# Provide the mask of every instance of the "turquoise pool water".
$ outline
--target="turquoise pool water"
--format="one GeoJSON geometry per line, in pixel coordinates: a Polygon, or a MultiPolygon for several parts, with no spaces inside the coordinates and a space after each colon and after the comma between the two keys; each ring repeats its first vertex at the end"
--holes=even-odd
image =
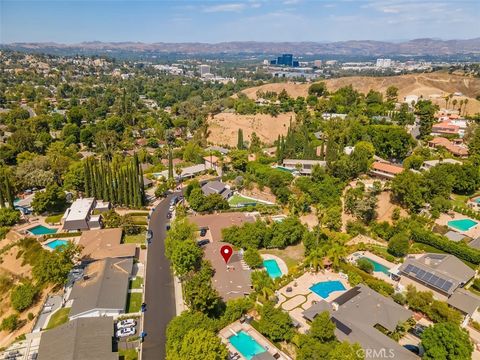
{"type": "Polygon", "coordinates": [[[320,282],[315,284],[311,287],[309,289],[321,297],[325,299],[333,292],[337,291],[346,290],[346,289],[343,284],[339,281],[335,280],[336,281],[328,281],[320,282]]]}
{"type": "Polygon", "coordinates": [[[478,224],[479,223],[475,221],[470,219],[458,219],[460,220],[456,220],[448,221],[448,226],[461,231],[467,231],[478,224]]]}
{"type": "Polygon", "coordinates": [[[251,360],[255,355],[262,353],[266,351],[260,344],[247,333],[241,330],[238,334],[230,337],[229,341],[247,360],[251,360]]]}
{"type": "Polygon", "coordinates": [[[475,202],[479,204],[480,204],[480,197],[479,197],[475,199],[474,198],[474,202],[475,202]]]}
{"type": "Polygon", "coordinates": [[[34,227],[27,230],[29,232],[34,235],[38,235],[55,234],[57,231],[57,229],[54,229],[48,228],[42,225],[38,225],[34,227]]]}
{"type": "Polygon", "coordinates": [[[295,172],[297,170],[287,168],[285,167],[279,166],[274,167],[279,170],[291,173],[295,172]]]}
{"type": "Polygon", "coordinates": [[[362,259],[365,259],[373,265],[373,271],[376,272],[381,272],[387,275],[389,275],[389,268],[367,257],[362,257],[362,259]]]}
{"type": "Polygon", "coordinates": [[[61,246],[67,245],[68,241],[69,240],[63,240],[57,239],[45,245],[48,247],[54,250],[58,247],[61,246]]]}
{"type": "Polygon", "coordinates": [[[282,276],[282,273],[278,265],[277,261],[273,259],[268,259],[270,260],[265,260],[263,261],[263,265],[270,277],[274,279],[282,276]]]}

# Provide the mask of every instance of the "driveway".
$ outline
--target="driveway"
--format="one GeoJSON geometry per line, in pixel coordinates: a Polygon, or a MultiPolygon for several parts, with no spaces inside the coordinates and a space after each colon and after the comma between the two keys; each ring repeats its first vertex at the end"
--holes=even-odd
{"type": "Polygon", "coordinates": [[[143,328],[147,335],[142,346],[142,360],[160,360],[165,359],[166,328],[169,322],[176,314],[174,284],[174,280],[170,268],[170,264],[168,260],[165,256],[165,249],[164,242],[166,235],[166,225],[169,221],[166,217],[168,211],[170,199],[175,195],[179,195],[179,193],[175,193],[167,196],[166,200],[162,200],[152,213],[150,223],[150,228],[153,232],[152,243],[148,247],[145,281],[145,302],[147,305],[147,310],[144,315],[144,323],[143,328]]]}

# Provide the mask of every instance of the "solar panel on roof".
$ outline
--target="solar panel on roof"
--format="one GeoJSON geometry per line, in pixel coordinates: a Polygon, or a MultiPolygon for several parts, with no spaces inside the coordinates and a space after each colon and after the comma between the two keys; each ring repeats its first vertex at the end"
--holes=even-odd
{"type": "Polygon", "coordinates": [[[442,290],[447,291],[452,287],[453,283],[452,283],[448,281],[442,286],[442,290]]]}
{"type": "Polygon", "coordinates": [[[430,280],[434,275],[430,273],[426,273],[423,277],[422,279],[426,282],[429,282],[430,284],[430,280]]]}
{"type": "Polygon", "coordinates": [[[440,278],[438,276],[434,275],[430,280],[431,283],[435,286],[437,286],[436,283],[440,278]]]}
{"type": "Polygon", "coordinates": [[[417,278],[421,278],[420,279],[424,277],[422,276],[424,276],[426,272],[424,270],[420,270],[417,274],[417,278]]]}
{"type": "Polygon", "coordinates": [[[436,287],[441,289],[442,287],[446,282],[444,279],[439,278],[436,282],[435,285],[436,287]]]}
{"type": "Polygon", "coordinates": [[[404,271],[407,272],[411,272],[413,267],[411,264],[408,264],[405,269],[404,271]]]}

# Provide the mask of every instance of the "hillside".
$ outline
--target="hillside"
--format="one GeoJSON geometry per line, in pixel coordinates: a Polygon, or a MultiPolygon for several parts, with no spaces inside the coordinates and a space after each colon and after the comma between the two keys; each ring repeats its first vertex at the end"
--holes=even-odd
{"type": "MultiPolygon", "coordinates": [[[[384,93],[389,86],[396,86],[399,90],[399,100],[408,95],[415,95],[430,99],[441,107],[445,107],[445,103],[444,96],[451,93],[460,92],[464,96],[455,96],[453,99],[459,100],[468,98],[467,113],[472,114],[480,112],[480,102],[474,98],[480,94],[480,79],[438,72],[437,73],[419,74],[415,74],[387,77],[370,77],[360,76],[348,77],[325,80],[329,91],[334,91],[340,88],[351,84],[355,89],[366,94],[371,88],[384,93]]],[[[281,83],[273,83],[251,88],[242,91],[250,98],[255,99],[258,90],[267,91],[274,91],[278,93],[285,89],[291,97],[307,96],[309,84],[281,83]]]]}

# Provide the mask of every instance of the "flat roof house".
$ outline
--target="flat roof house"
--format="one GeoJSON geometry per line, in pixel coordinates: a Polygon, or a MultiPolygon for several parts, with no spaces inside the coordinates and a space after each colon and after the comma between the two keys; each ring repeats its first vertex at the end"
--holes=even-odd
{"type": "Polygon", "coordinates": [[[129,278],[132,272],[133,264],[133,258],[115,259],[117,258],[106,258],[106,259],[93,262],[86,267],[83,278],[75,283],[69,297],[73,302],[69,316],[71,320],[83,317],[114,316],[124,313],[126,304],[129,284],[129,278]]]}
{"type": "Polygon", "coordinates": [[[204,195],[207,196],[213,194],[217,194],[221,195],[224,199],[226,199],[230,198],[233,194],[233,193],[225,184],[220,181],[216,180],[217,181],[210,181],[203,185],[201,189],[204,195]]]}
{"type": "Polygon", "coordinates": [[[98,317],[94,318],[84,318],[76,319],[50,330],[46,331],[42,334],[38,351],[38,356],[37,360],[50,360],[54,359],[63,360],[118,360],[118,353],[113,351],[113,334],[114,326],[112,317],[98,317]]]}
{"type": "Polygon", "coordinates": [[[110,229],[100,229],[83,232],[78,243],[82,248],[81,257],[82,261],[87,262],[109,258],[115,258],[136,257],[136,244],[121,244],[122,234],[122,228],[112,228],[110,229]]]}
{"type": "Polygon", "coordinates": [[[440,164],[455,164],[462,165],[462,162],[454,159],[450,159],[446,158],[448,159],[436,160],[432,160],[424,161],[423,166],[422,164],[421,170],[428,170],[440,164]]]}
{"type": "Polygon", "coordinates": [[[417,257],[413,256],[408,256],[403,263],[398,269],[398,274],[402,275],[401,284],[406,285],[413,282],[414,285],[418,284],[443,296],[448,297],[452,295],[456,289],[461,287],[468,282],[471,278],[475,276],[475,271],[466,265],[460,260],[454,256],[449,254],[439,254],[430,253],[417,257]]]}
{"type": "Polygon", "coordinates": [[[283,167],[288,169],[297,171],[301,174],[304,175],[308,175],[312,174],[313,168],[313,167],[319,165],[317,166],[325,167],[326,165],[326,161],[320,160],[312,160],[290,159],[286,159],[284,160],[283,161],[283,167]]]}
{"type": "Polygon", "coordinates": [[[93,228],[102,228],[101,215],[92,215],[94,208],[95,210],[96,202],[94,198],[82,198],[74,201],[70,207],[66,211],[62,218],[63,225],[63,229],[67,231],[76,231],[89,230],[93,228]]]}
{"type": "Polygon", "coordinates": [[[404,170],[404,168],[385,162],[376,161],[372,163],[370,170],[370,174],[377,177],[387,179],[392,179],[398,174],[402,173],[404,170]]]}
{"type": "Polygon", "coordinates": [[[393,333],[399,323],[407,321],[413,316],[412,312],[394,302],[391,298],[385,297],[364,285],[360,284],[339,296],[330,304],[323,301],[304,311],[302,316],[311,321],[321,312],[326,311],[330,313],[332,322],[336,325],[335,334],[340,341],[357,342],[365,351],[365,358],[370,359],[384,359],[389,358],[389,351],[394,353],[395,360],[405,360],[418,359],[415,355],[401,346],[396,342],[375,327],[379,326],[393,333]]]}

